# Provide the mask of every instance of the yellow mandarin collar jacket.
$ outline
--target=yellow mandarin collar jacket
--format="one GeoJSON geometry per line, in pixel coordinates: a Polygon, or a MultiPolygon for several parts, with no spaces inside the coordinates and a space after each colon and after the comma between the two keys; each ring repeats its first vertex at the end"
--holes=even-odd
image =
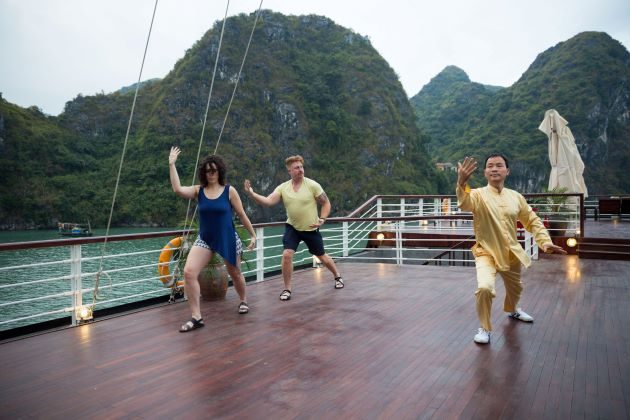
{"type": "Polygon", "coordinates": [[[509,253],[514,254],[527,267],[532,262],[518,241],[516,235],[516,221],[519,220],[526,229],[534,235],[535,240],[539,247],[546,243],[552,242],[547,230],[540,219],[528,204],[521,194],[511,189],[505,188],[500,192],[491,185],[471,190],[467,184],[464,189],[458,185],[456,191],[459,208],[464,211],[469,211],[473,213],[474,232],[476,237],[476,243],[473,248],[474,256],[491,255],[494,259],[498,271],[509,271],[509,253]]]}

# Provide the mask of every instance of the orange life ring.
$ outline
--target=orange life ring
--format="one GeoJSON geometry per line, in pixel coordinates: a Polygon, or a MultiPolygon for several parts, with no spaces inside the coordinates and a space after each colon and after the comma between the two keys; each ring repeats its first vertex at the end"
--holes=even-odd
{"type": "MultiPolygon", "coordinates": [[[[176,237],[168,242],[163,248],[159,256],[158,265],[158,271],[159,277],[164,286],[171,288],[173,287],[174,279],[174,275],[170,273],[170,268],[175,250],[179,249],[183,243],[183,237],[176,237]]],[[[177,282],[177,286],[181,286],[184,282],[181,280],[177,282]]]]}

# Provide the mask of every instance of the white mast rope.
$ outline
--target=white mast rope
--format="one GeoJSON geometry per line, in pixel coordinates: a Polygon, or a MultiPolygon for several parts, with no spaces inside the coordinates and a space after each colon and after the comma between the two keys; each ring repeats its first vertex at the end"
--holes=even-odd
{"type": "Polygon", "coordinates": [[[93,298],[91,308],[94,309],[95,303],[98,296],[98,289],[103,268],[104,256],[106,251],[107,241],[108,237],[119,184],[125,155],[136,103],[139,90],[144,65],[149,44],[152,29],[158,4],[158,0],[155,0],[155,3],[149,30],[139,74],[129,119],[122,152],[111,207],[104,240],[102,248],[99,269],[96,276],[93,293],[93,298]]]}
{"type": "MultiPolygon", "coordinates": [[[[111,208],[102,249],[98,273],[97,271],[93,292],[93,298],[91,308],[93,309],[97,300],[100,277],[103,272],[103,265],[112,217],[118,189],[131,126],[144,66],[158,3],[159,0],[156,0],[153,12],[146,44],[144,52],[129,119],[120,162],[111,208]]],[[[238,85],[257,23],[259,18],[264,0],[261,0],[259,6],[243,59],[239,71],[235,85],[214,151],[215,155],[218,148],[238,85]]],[[[218,63],[219,54],[225,26],[229,4],[228,0],[221,35],[219,49],[215,60],[215,64],[202,130],[195,167],[195,171],[198,164],[209,110],[209,106],[218,63]]],[[[191,220],[191,227],[197,209],[196,207],[191,220]]],[[[187,219],[190,207],[190,199],[187,211],[187,219]]]]}
{"type": "MultiPolygon", "coordinates": [[[[229,0],[227,0],[227,3],[222,26],[219,41],[210,87],[205,111],[201,134],[200,137],[197,154],[192,177],[191,184],[192,186],[195,182],[196,169],[199,163],[200,156],[209,110],[217,68],[222,44],[229,6],[229,0]]],[[[196,213],[197,208],[196,205],[193,214],[190,220],[190,225],[188,224],[188,220],[192,199],[189,198],[186,212],[186,216],[184,224],[184,234],[182,243],[182,247],[186,245],[190,228],[191,230],[196,213]]]]}
{"type": "MultiPolygon", "coordinates": [[[[213,154],[216,154],[229,114],[235,95],[242,72],[248,53],[262,8],[263,2],[265,0],[261,0],[256,15],[243,58],[237,77],[235,84],[221,128],[215,147],[213,154]]],[[[200,138],[195,168],[196,169],[199,161],[209,109],[210,100],[210,96],[209,96],[206,109],[206,112],[202,129],[202,133],[200,138]]],[[[190,227],[184,230],[190,230],[197,211],[197,207],[196,205],[190,223],[190,227]]],[[[186,215],[185,228],[188,226],[188,217],[191,200],[189,200],[189,204],[186,215]]],[[[219,52],[218,50],[215,62],[215,73],[216,71],[219,56],[219,52]]],[[[225,26],[226,18],[224,19],[221,36],[221,40],[223,36],[223,30],[225,26]]],[[[184,243],[189,233],[185,233],[184,243]]],[[[192,183],[194,184],[194,174],[192,183]]],[[[212,84],[210,93],[212,93],[212,84]]],[[[213,83],[214,81],[214,73],[213,75],[213,83]]],[[[226,10],[226,17],[227,15],[227,8],[226,10]]]]}
{"type": "Polygon", "coordinates": [[[259,6],[255,19],[254,23],[248,42],[234,87],[233,91],[223,123],[217,141],[213,154],[216,154],[223,132],[230,110],[238,85],[246,59],[252,40],[253,36],[261,11],[262,5],[264,0],[261,0],[259,6]]]}

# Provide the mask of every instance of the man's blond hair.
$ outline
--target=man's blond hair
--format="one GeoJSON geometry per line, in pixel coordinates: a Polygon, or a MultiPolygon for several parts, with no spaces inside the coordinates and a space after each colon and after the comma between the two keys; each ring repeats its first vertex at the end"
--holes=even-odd
{"type": "Polygon", "coordinates": [[[291,156],[285,159],[285,166],[288,168],[290,168],[292,164],[296,162],[300,162],[303,166],[304,164],[304,160],[302,156],[300,155],[293,155],[295,156],[291,156]]]}

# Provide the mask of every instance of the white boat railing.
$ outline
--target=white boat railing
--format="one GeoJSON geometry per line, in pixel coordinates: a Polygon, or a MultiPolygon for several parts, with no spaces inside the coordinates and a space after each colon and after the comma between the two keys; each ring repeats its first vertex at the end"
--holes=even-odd
{"type": "MultiPolygon", "coordinates": [[[[96,237],[33,242],[0,244],[0,332],[52,320],[69,318],[68,325],[81,324],[81,311],[87,307],[96,311],[114,308],[142,300],[156,298],[166,301],[171,293],[170,289],[163,286],[158,270],[158,257],[168,239],[181,235],[182,230],[144,234],[110,236],[107,240],[107,252],[101,257],[103,237],[96,237]],[[95,283],[102,257],[103,263],[98,294],[94,297],[95,283]]],[[[339,261],[375,263],[457,265],[473,265],[473,257],[469,249],[474,242],[472,215],[458,210],[455,196],[375,196],[347,217],[329,219],[321,229],[328,254],[339,261]]],[[[254,224],[257,236],[256,250],[245,252],[242,270],[249,282],[260,282],[270,275],[279,273],[281,266],[283,223],[254,224]]],[[[295,267],[318,266],[317,261],[302,244],[293,258],[295,267]]],[[[531,235],[521,229],[520,236],[527,253],[536,260],[538,251],[531,235]]],[[[567,215],[579,222],[583,214],[578,203],[567,215]]],[[[566,236],[578,236],[580,229],[577,221],[566,236]]]]}

